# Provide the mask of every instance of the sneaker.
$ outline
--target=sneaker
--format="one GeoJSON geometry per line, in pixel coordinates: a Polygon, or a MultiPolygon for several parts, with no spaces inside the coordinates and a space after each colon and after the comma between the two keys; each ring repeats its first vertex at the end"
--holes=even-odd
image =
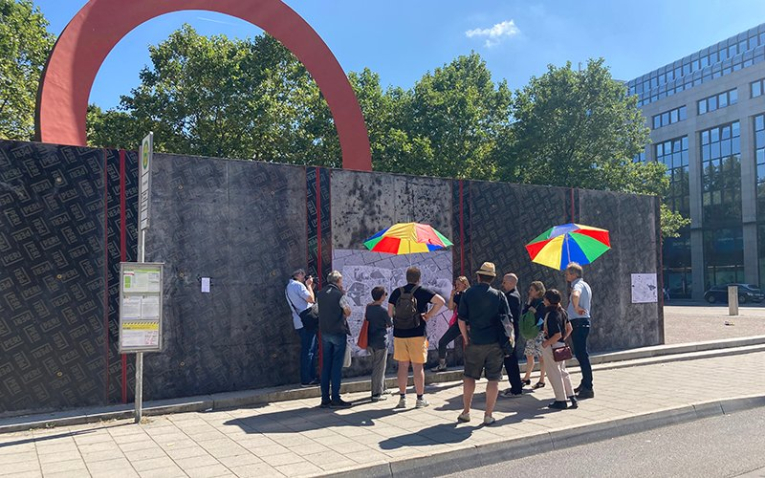
{"type": "Polygon", "coordinates": [[[465,422],[465,423],[470,421],[470,414],[468,413],[462,413],[458,416],[457,420],[460,422],[465,422]]]}
{"type": "Polygon", "coordinates": [[[595,395],[593,390],[591,389],[586,389],[582,388],[577,394],[576,397],[579,399],[589,399],[594,398],[595,395]]]}
{"type": "Polygon", "coordinates": [[[568,408],[567,402],[565,401],[555,401],[548,405],[548,408],[553,409],[555,409],[564,410],[568,408]]]}
{"type": "Polygon", "coordinates": [[[351,403],[341,399],[334,401],[330,402],[330,408],[337,409],[344,409],[352,407],[354,405],[351,403]]]}
{"type": "Polygon", "coordinates": [[[400,397],[399,401],[396,407],[394,408],[406,408],[406,398],[404,397],[400,397]]]}
{"type": "Polygon", "coordinates": [[[311,386],[321,385],[319,384],[321,383],[319,378],[315,378],[308,384],[311,386]]]}
{"type": "Polygon", "coordinates": [[[388,396],[380,395],[374,395],[370,398],[372,402],[376,402],[383,401],[388,399],[388,396]]]}
{"type": "Polygon", "coordinates": [[[524,392],[517,393],[513,393],[511,389],[507,389],[502,393],[502,397],[507,398],[517,398],[522,396],[524,392]]]}
{"type": "Polygon", "coordinates": [[[331,401],[322,401],[320,405],[320,408],[330,408],[331,401]]]}
{"type": "Polygon", "coordinates": [[[435,367],[430,369],[431,371],[432,372],[436,373],[445,371],[447,370],[447,366],[444,364],[439,364],[439,365],[435,367]]]}
{"type": "Polygon", "coordinates": [[[578,407],[578,402],[576,396],[573,396],[573,395],[569,397],[569,399],[571,403],[569,407],[569,408],[573,409],[577,409],[578,407]]]}
{"type": "Polygon", "coordinates": [[[484,420],[483,421],[484,425],[488,426],[494,424],[496,421],[497,420],[490,416],[484,416],[484,420]]]}
{"type": "Polygon", "coordinates": [[[420,399],[417,399],[416,404],[416,408],[424,408],[429,406],[429,402],[425,399],[424,398],[420,399]]]}
{"type": "Polygon", "coordinates": [[[301,388],[305,388],[313,386],[309,383],[301,383],[300,386],[301,388]]]}

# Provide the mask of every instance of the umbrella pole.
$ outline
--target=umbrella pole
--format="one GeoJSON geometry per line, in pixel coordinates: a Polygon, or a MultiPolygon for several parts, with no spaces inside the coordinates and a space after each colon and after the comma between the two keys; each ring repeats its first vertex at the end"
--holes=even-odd
{"type": "Polygon", "coordinates": [[[567,233],[564,237],[564,241],[566,245],[566,249],[567,259],[566,265],[567,265],[571,262],[570,251],[569,240],[569,236],[567,233]]]}

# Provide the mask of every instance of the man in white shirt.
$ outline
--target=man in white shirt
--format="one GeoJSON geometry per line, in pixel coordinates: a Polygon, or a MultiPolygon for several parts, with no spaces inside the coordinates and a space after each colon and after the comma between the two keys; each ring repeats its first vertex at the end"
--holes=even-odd
{"type": "Polygon", "coordinates": [[[591,310],[592,291],[589,285],[583,279],[583,268],[577,263],[571,262],[567,267],[565,273],[566,280],[570,283],[570,295],[567,310],[569,319],[573,327],[572,338],[574,353],[579,363],[582,375],[582,383],[574,390],[577,394],[577,398],[583,399],[594,398],[592,369],[590,364],[587,340],[590,331],[592,315],[591,310]]]}
{"type": "Polygon", "coordinates": [[[286,288],[285,294],[292,313],[293,326],[300,336],[301,342],[300,378],[302,387],[307,387],[319,384],[316,365],[317,355],[317,330],[304,327],[299,314],[310,307],[316,301],[313,289],[313,277],[307,277],[303,269],[295,270],[286,288]]]}

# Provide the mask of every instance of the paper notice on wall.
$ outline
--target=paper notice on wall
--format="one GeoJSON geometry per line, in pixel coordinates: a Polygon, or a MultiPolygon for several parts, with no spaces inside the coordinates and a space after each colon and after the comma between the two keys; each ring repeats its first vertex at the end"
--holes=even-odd
{"type": "Polygon", "coordinates": [[[658,302],[658,297],[657,274],[653,273],[640,273],[631,275],[632,303],[654,303],[658,302]]]}
{"type": "Polygon", "coordinates": [[[208,277],[202,277],[201,280],[201,292],[204,293],[209,293],[210,291],[210,278],[208,277]]]}

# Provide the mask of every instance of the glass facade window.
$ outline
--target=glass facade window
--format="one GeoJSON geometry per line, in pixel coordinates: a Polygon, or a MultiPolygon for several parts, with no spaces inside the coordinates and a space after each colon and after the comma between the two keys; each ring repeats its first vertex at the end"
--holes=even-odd
{"type": "Polygon", "coordinates": [[[720,77],[761,62],[765,61],[765,23],[735,37],[725,40],[678,61],[635,79],[627,83],[629,94],[638,96],[638,106],[642,106],[720,77]]]}
{"type": "Polygon", "coordinates": [[[751,98],[755,98],[763,95],[765,87],[765,79],[761,79],[756,81],[755,81],[750,84],[751,92],[751,98]]]}
{"type": "Polygon", "coordinates": [[[687,119],[687,115],[686,106],[685,105],[660,114],[654,115],[652,119],[652,123],[653,129],[656,129],[687,119]]]}
{"type": "Polygon", "coordinates": [[[665,199],[666,204],[673,210],[679,212],[687,217],[690,215],[689,196],[689,171],[688,142],[687,136],[684,136],[659,143],[655,145],[655,155],[656,161],[664,164],[667,169],[667,174],[670,180],[670,189],[665,199]]]}
{"type": "Polygon", "coordinates": [[[757,217],[758,221],[765,223],[765,114],[761,114],[754,117],[754,143],[755,149],[756,179],[757,217]]]}
{"type": "Polygon", "coordinates": [[[707,286],[726,283],[743,281],[743,240],[741,194],[741,168],[740,125],[738,121],[705,130],[700,132],[702,179],[702,207],[704,230],[704,248],[705,278],[707,286]]]}
{"type": "Polygon", "coordinates": [[[702,115],[737,103],[738,98],[737,89],[733,89],[699,100],[698,103],[698,114],[702,115]]]}

